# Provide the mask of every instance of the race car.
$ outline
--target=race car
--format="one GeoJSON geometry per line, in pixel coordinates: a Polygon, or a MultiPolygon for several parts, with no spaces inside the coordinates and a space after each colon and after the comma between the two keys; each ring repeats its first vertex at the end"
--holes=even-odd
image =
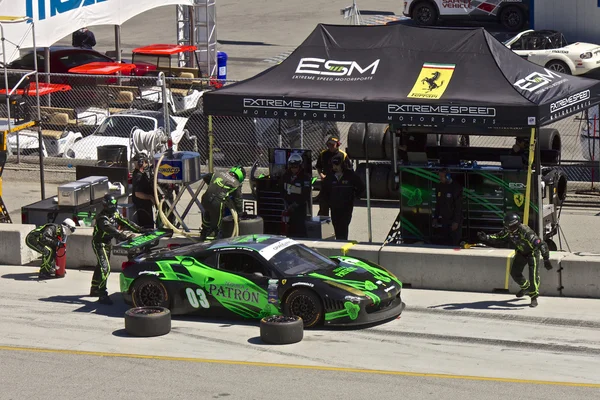
{"type": "Polygon", "coordinates": [[[441,20],[470,21],[495,21],[499,22],[507,29],[513,31],[518,31],[522,29],[527,22],[529,15],[529,0],[405,0],[403,15],[409,17],[418,25],[435,25],[441,20]]]}
{"type": "Polygon", "coordinates": [[[600,45],[580,42],[569,44],[562,33],[554,30],[527,30],[504,42],[505,45],[523,58],[533,63],[557,72],[570,75],[583,75],[599,67],[600,67],[600,45]]]}
{"type": "MultiPolygon", "coordinates": [[[[382,267],[368,261],[348,256],[327,257],[290,238],[261,234],[242,236],[155,250],[129,258],[122,266],[120,289],[126,303],[135,307],[158,306],[169,308],[172,314],[197,314],[207,317],[240,317],[256,319],[274,315],[300,316],[306,329],[320,325],[361,325],[384,321],[399,316],[405,307],[401,297],[402,283],[397,277],[382,267]]],[[[114,254],[122,254],[123,246],[115,246],[114,254]]]]}

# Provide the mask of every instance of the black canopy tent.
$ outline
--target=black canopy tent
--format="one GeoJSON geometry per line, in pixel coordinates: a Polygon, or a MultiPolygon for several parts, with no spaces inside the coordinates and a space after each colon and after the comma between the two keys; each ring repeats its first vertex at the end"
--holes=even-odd
{"type": "MultiPolygon", "coordinates": [[[[533,139],[538,128],[584,110],[600,102],[600,81],[563,75],[526,61],[499,42],[482,28],[464,29],[447,29],[416,27],[403,25],[371,26],[321,25],[284,61],[254,77],[205,94],[203,105],[205,115],[219,115],[376,123],[389,123],[420,131],[502,136],[515,136],[531,134],[533,139]]],[[[536,171],[540,171],[540,147],[536,146],[536,171]]],[[[529,211],[530,186],[528,184],[525,211],[527,218],[529,211]]]]}

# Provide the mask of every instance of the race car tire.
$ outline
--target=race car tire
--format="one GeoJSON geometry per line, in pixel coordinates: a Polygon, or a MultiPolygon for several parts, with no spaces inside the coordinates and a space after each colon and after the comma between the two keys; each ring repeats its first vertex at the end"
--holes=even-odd
{"type": "Polygon", "coordinates": [[[161,336],[167,334],[171,331],[171,314],[169,309],[162,307],[134,307],[136,308],[131,308],[125,312],[125,329],[131,336],[144,337],[148,337],[161,336]]]}
{"type": "Polygon", "coordinates": [[[322,303],[320,298],[314,291],[306,289],[292,289],[285,297],[283,304],[284,311],[284,315],[300,317],[302,319],[305,329],[313,327],[320,323],[324,316],[322,303]]]}
{"type": "Polygon", "coordinates": [[[400,196],[399,183],[396,183],[395,179],[395,175],[393,169],[390,165],[390,169],[388,175],[387,182],[390,199],[396,200],[400,200],[400,196]]]}
{"type": "Polygon", "coordinates": [[[384,141],[386,129],[390,125],[384,124],[369,124],[368,129],[368,134],[365,139],[365,146],[367,153],[368,158],[371,160],[381,160],[385,159],[384,141]]]}
{"type": "Polygon", "coordinates": [[[572,75],[571,70],[567,64],[562,61],[558,60],[552,60],[545,65],[545,69],[546,68],[553,71],[567,75],[572,75]]]}
{"type": "Polygon", "coordinates": [[[348,133],[348,138],[347,155],[352,159],[365,159],[365,149],[364,145],[365,139],[365,123],[353,123],[350,127],[348,133]]]}
{"type": "Polygon", "coordinates": [[[272,316],[262,318],[260,322],[260,337],[263,342],[269,344],[291,344],[300,342],[303,338],[304,328],[302,319],[299,317],[272,316]]]}
{"type": "Polygon", "coordinates": [[[549,250],[552,251],[558,251],[558,247],[556,243],[551,239],[546,239],[545,242],[548,247],[549,250]]]}
{"type": "Polygon", "coordinates": [[[435,25],[437,22],[438,16],[438,12],[433,2],[429,1],[421,1],[414,5],[411,14],[411,19],[418,25],[422,25],[426,26],[435,25]]]}
{"type": "MultiPolygon", "coordinates": [[[[262,217],[253,215],[247,216],[238,216],[238,236],[248,235],[253,234],[264,234],[264,221],[262,217]]],[[[227,238],[231,237],[234,229],[233,217],[229,215],[223,218],[221,227],[222,237],[227,238]]]]}
{"type": "Polygon", "coordinates": [[[156,307],[169,308],[170,302],[170,298],[167,290],[164,284],[158,279],[151,276],[141,276],[133,282],[131,290],[131,296],[134,307],[156,307]]]}
{"type": "Polygon", "coordinates": [[[442,134],[440,138],[440,146],[445,147],[458,147],[459,143],[460,135],[446,134],[442,134]]]}
{"type": "Polygon", "coordinates": [[[523,11],[520,7],[512,6],[508,6],[503,8],[499,16],[500,23],[507,29],[511,31],[521,31],[525,23],[525,15],[523,11]]]}
{"type": "Polygon", "coordinates": [[[391,169],[391,164],[376,164],[372,166],[373,170],[371,174],[370,186],[371,194],[371,198],[376,199],[387,199],[390,197],[388,185],[388,176],[391,169]]]}
{"type": "Polygon", "coordinates": [[[383,140],[384,154],[384,158],[387,160],[393,161],[394,151],[393,141],[396,140],[396,149],[398,149],[399,139],[391,129],[390,131],[389,124],[385,131],[383,140]]]}

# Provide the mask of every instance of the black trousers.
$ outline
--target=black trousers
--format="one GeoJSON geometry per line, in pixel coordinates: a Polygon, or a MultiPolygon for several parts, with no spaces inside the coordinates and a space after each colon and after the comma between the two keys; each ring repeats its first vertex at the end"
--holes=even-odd
{"type": "Polygon", "coordinates": [[[93,249],[96,256],[97,262],[92,279],[91,286],[92,291],[95,291],[99,294],[103,294],[107,295],[107,280],[110,274],[110,256],[112,247],[110,243],[98,243],[92,242],[93,249]]]}
{"type": "Polygon", "coordinates": [[[349,227],[352,217],[353,207],[345,208],[334,207],[331,208],[331,216],[332,222],[334,229],[336,240],[348,240],[349,232],[349,227]]]}
{"type": "Polygon", "coordinates": [[[434,228],[434,232],[435,237],[434,244],[446,246],[451,246],[455,247],[459,246],[461,241],[462,235],[462,224],[458,224],[460,225],[456,231],[452,231],[451,225],[444,225],[439,228],[434,228]]]}
{"type": "Polygon", "coordinates": [[[539,290],[540,280],[538,268],[539,266],[540,256],[539,252],[535,252],[528,255],[516,252],[510,273],[513,279],[522,289],[528,291],[526,292],[531,298],[535,298],[539,296],[539,290]],[[526,279],[523,274],[523,271],[526,265],[529,265],[529,279],[526,279]]]}
{"type": "Polygon", "coordinates": [[[203,241],[210,235],[218,236],[219,231],[222,220],[224,204],[217,200],[213,198],[214,199],[203,199],[202,202],[203,209],[202,218],[202,225],[200,237],[203,241]]]}
{"type": "Polygon", "coordinates": [[[139,226],[145,228],[154,229],[154,222],[153,209],[151,205],[149,207],[139,206],[135,206],[135,210],[137,218],[137,222],[139,226]]]}
{"type": "Polygon", "coordinates": [[[292,212],[289,217],[288,228],[287,236],[295,238],[307,238],[306,217],[305,208],[300,207],[300,208],[293,211],[292,212]]]}
{"type": "Polygon", "coordinates": [[[57,249],[55,247],[46,245],[40,241],[41,234],[37,233],[29,233],[26,238],[26,243],[28,247],[42,255],[42,263],[40,268],[40,272],[53,273],[56,268],[55,259],[56,261],[56,253],[57,249]]]}

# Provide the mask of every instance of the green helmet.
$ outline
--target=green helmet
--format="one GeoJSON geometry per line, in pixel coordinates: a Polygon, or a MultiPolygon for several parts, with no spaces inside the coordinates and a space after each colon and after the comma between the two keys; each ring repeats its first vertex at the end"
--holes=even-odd
{"type": "Polygon", "coordinates": [[[246,174],[244,168],[239,166],[235,166],[230,169],[229,173],[233,175],[232,176],[236,177],[241,184],[244,180],[246,176],[246,174]]]}

